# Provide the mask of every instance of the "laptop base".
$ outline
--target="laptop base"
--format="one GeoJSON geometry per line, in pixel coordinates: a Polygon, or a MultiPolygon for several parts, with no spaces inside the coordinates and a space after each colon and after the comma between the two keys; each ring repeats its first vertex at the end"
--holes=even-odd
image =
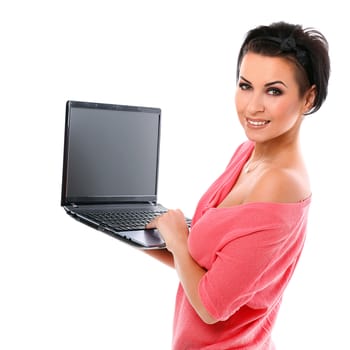
{"type": "Polygon", "coordinates": [[[136,248],[143,249],[162,249],[166,248],[166,245],[160,234],[158,230],[154,229],[150,229],[130,231],[123,231],[119,232],[114,230],[110,227],[105,226],[95,222],[86,218],[82,215],[78,214],[67,207],[64,207],[68,215],[69,215],[78,221],[87,225],[95,229],[111,236],[136,248]]]}

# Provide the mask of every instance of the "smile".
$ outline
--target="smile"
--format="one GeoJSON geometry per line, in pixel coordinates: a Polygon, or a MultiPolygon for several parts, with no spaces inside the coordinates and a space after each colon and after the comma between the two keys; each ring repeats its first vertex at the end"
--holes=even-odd
{"type": "Polygon", "coordinates": [[[247,118],[246,120],[248,124],[249,125],[255,127],[259,127],[264,126],[270,123],[270,120],[257,120],[249,119],[247,118]]]}

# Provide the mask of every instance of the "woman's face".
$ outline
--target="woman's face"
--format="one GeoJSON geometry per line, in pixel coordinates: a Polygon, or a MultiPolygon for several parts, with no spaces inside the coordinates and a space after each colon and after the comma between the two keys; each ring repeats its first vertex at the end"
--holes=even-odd
{"type": "Polygon", "coordinates": [[[265,56],[249,52],[244,56],[241,64],[235,99],[237,112],[241,123],[249,139],[256,142],[265,142],[284,135],[294,135],[299,129],[302,119],[303,114],[311,107],[310,102],[310,90],[304,96],[300,96],[299,87],[296,80],[295,67],[293,63],[284,58],[265,56]]]}

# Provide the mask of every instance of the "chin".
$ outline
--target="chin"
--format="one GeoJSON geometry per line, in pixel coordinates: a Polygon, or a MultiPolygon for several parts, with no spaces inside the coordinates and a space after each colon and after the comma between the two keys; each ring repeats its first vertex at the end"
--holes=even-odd
{"type": "Polygon", "coordinates": [[[273,138],[266,135],[258,135],[255,133],[249,132],[246,131],[245,133],[248,139],[249,140],[256,143],[263,143],[272,140],[273,138]]]}

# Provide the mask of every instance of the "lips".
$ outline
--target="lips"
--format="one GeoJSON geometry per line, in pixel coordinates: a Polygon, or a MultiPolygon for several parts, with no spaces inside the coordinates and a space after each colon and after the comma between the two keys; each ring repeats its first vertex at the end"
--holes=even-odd
{"type": "Polygon", "coordinates": [[[262,127],[270,123],[270,120],[258,119],[254,119],[246,118],[247,123],[249,126],[256,127],[262,127]]]}

